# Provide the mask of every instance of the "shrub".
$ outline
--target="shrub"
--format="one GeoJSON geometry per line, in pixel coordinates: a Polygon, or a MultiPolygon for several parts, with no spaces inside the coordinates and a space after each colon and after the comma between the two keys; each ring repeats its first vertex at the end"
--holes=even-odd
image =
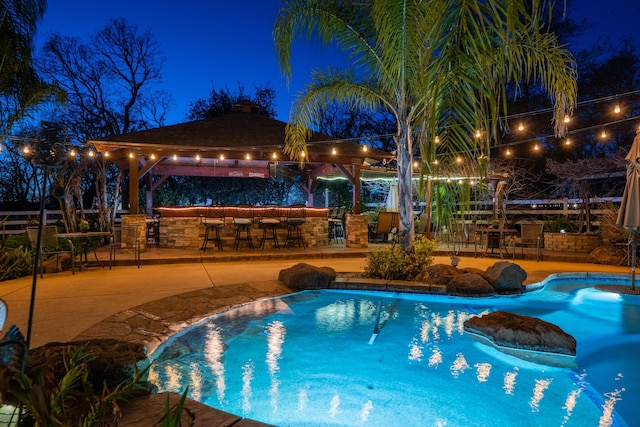
{"type": "Polygon", "coordinates": [[[424,269],[432,263],[433,259],[431,254],[437,246],[437,241],[424,238],[423,236],[417,236],[414,245],[413,251],[407,252],[399,245],[395,244],[385,248],[373,249],[367,257],[367,263],[365,267],[365,272],[368,277],[385,279],[390,280],[411,280],[421,276],[424,269]]]}

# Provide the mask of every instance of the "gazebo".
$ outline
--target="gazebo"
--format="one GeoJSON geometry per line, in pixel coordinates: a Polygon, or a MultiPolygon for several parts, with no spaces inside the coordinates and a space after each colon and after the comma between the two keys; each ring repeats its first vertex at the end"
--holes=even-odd
{"type": "MultiPolygon", "coordinates": [[[[150,213],[152,209],[152,192],[170,176],[196,176],[250,178],[269,178],[275,166],[291,165],[294,169],[299,163],[284,153],[286,123],[257,113],[254,104],[240,103],[233,112],[208,119],[189,122],[125,134],[93,139],[88,141],[97,151],[106,155],[121,169],[129,173],[129,213],[138,214],[140,209],[137,203],[140,179],[147,179],[146,213],[150,213]],[[154,181],[150,178],[155,175],[161,177],[154,181]]],[[[341,172],[353,184],[353,213],[361,213],[360,192],[360,177],[363,171],[385,171],[373,165],[386,162],[393,158],[392,154],[350,141],[342,140],[314,132],[308,142],[308,149],[299,184],[308,195],[307,206],[313,207],[313,193],[319,176],[341,172]]]]}

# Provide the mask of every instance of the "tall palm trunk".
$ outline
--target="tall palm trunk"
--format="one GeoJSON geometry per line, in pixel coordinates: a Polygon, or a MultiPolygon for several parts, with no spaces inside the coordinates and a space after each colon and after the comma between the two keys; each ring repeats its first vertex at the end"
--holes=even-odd
{"type": "Polygon", "coordinates": [[[398,187],[399,201],[398,205],[399,211],[399,229],[402,247],[407,251],[413,250],[413,242],[415,235],[414,225],[412,189],[412,170],[413,160],[411,142],[410,128],[406,125],[400,127],[400,134],[397,138],[397,165],[398,187]]]}

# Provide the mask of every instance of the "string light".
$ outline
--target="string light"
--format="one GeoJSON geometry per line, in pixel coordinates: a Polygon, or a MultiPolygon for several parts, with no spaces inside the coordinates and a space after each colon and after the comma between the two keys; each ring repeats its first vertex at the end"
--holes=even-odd
{"type": "Polygon", "coordinates": [[[618,104],[616,104],[614,108],[614,112],[615,114],[619,114],[621,111],[620,105],[618,104]]]}
{"type": "Polygon", "coordinates": [[[150,157],[152,160],[156,160],[154,159],[156,158],[154,153],[152,153],[150,157]]]}
{"type": "Polygon", "coordinates": [[[276,152],[273,152],[272,157],[273,159],[277,159],[277,155],[276,152]]]}
{"type": "Polygon", "coordinates": [[[196,161],[200,161],[201,157],[198,153],[195,157],[196,161]]]}
{"type": "Polygon", "coordinates": [[[605,130],[603,129],[600,135],[601,139],[605,139],[607,138],[607,134],[605,130]]]}
{"type": "Polygon", "coordinates": [[[539,151],[539,144],[536,143],[534,146],[534,151],[539,151]]]}
{"type": "Polygon", "coordinates": [[[571,141],[569,138],[566,138],[565,143],[565,145],[570,146],[572,142],[571,141]]]}
{"type": "Polygon", "coordinates": [[[104,153],[104,157],[108,158],[109,156],[110,158],[110,154],[109,151],[107,151],[104,153]]]}
{"type": "Polygon", "coordinates": [[[245,157],[246,160],[251,160],[251,156],[248,152],[245,157]]]}
{"type": "Polygon", "coordinates": [[[92,158],[93,157],[95,156],[95,152],[94,154],[93,150],[89,150],[88,155],[88,156],[92,158]]]}
{"type": "Polygon", "coordinates": [[[520,121],[518,128],[519,131],[524,131],[524,124],[521,122],[520,121]]]}
{"type": "Polygon", "coordinates": [[[504,153],[508,156],[512,155],[511,154],[511,150],[507,148],[506,152],[504,153]]]}
{"type": "Polygon", "coordinates": [[[77,153],[76,153],[75,149],[71,149],[69,153],[70,158],[71,157],[75,157],[77,153]]]}
{"type": "Polygon", "coordinates": [[[220,160],[224,160],[224,158],[225,158],[223,154],[220,154],[219,158],[220,160]]]}
{"type": "Polygon", "coordinates": [[[176,161],[177,161],[178,157],[175,153],[173,156],[173,160],[176,161]]]}
{"type": "Polygon", "coordinates": [[[367,152],[368,150],[368,146],[365,144],[364,143],[362,150],[364,151],[362,152],[367,152]]]}
{"type": "Polygon", "coordinates": [[[134,158],[134,154],[132,153],[133,152],[129,153],[129,158],[133,159],[134,158]]]}
{"type": "Polygon", "coordinates": [[[481,136],[481,131],[479,130],[477,130],[475,134],[476,139],[477,138],[480,138],[481,136]]]}
{"type": "Polygon", "coordinates": [[[572,120],[571,119],[567,114],[564,118],[564,123],[568,123],[572,120]]]}
{"type": "Polygon", "coordinates": [[[335,147],[333,148],[332,149],[332,155],[336,155],[337,153],[337,151],[335,147]]]}

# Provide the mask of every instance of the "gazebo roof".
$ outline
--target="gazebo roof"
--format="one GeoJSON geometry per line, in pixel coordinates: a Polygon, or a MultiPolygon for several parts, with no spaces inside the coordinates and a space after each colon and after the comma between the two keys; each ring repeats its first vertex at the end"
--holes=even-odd
{"type": "MultiPolygon", "coordinates": [[[[225,159],[245,160],[249,154],[251,160],[273,161],[273,152],[280,161],[290,161],[283,153],[286,123],[254,112],[245,112],[235,111],[221,116],[136,132],[93,139],[88,141],[100,152],[108,152],[115,161],[127,157],[133,149],[139,154],[149,155],[155,152],[160,156],[192,157],[198,154],[203,157],[219,158],[221,154],[225,159]]],[[[390,153],[368,147],[366,153],[361,145],[351,141],[342,140],[314,132],[306,145],[310,157],[304,161],[311,163],[342,163],[353,164],[355,160],[360,164],[377,162],[394,157],[390,153]]]]}

